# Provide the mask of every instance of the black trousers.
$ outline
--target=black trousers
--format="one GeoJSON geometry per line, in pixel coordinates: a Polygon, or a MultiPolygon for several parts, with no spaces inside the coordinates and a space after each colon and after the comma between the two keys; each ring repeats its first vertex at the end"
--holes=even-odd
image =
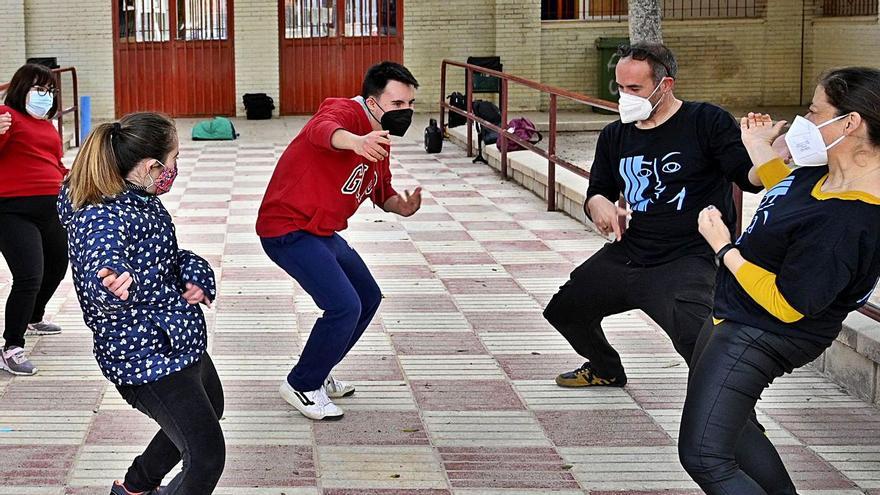
{"type": "Polygon", "coordinates": [[[17,198],[0,198],[0,250],[12,274],[13,280],[12,287],[6,302],[4,337],[6,347],[18,346],[24,348],[27,325],[43,319],[47,304],[65,276],[68,264],[67,239],[66,232],[59,220],[56,208],[56,196],[33,196],[17,198]]]}
{"type": "Polygon", "coordinates": [[[762,392],[777,378],[816,359],[828,346],[811,340],[789,337],[729,321],[714,326],[710,320],[706,325],[695,355],[680,427],[679,456],[683,467],[708,495],[796,495],[795,487],[778,453],[756,421],[754,408],[762,392]]]}
{"type": "Polygon", "coordinates": [[[208,495],[212,493],[223,471],[225,463],[225,442],[219,421],[223,414],[224,402],[222,386],[210,356],[206,352],[196,364],[159,380],[145,385],[117,387],[123,398],[131,405],[157,422],[161,428],[141,455],[135,458],[125,477],[126,487],[132,491],[148,491],[156,488],[179,461],[183,460],[183,469],[169,484],[163,495],[208,495]]]}
{"type": "Polygon", "coordinates": [[[545,317],[568,341],[576,352],[588,360],[598,376],[625,380],[626,375],[618,353],[608,342],[601,326],[604,317],[635,309],[641,309],[668,334],[677,352],[689,363],[702,325],[710,315],[713,301],[716,269],[711,256],[685,256],[671,262],[654,266],[637,266],[630,261],[619,243],[609,243],[572,272],[569,279],[552,298],[544,312],[545,317]]]}

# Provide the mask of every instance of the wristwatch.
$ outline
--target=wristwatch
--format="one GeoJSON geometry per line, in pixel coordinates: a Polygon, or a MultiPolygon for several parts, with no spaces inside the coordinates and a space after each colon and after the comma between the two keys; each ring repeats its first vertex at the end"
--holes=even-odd
{"type": "Polygon", "coordinates": [[[732,243],[728,243],[718,250],[718,251],[715,255],[715,261],[716,267],[720,267],[724,264],[723,261],[725,255],[731,250],[737,247],[732,243]]]}

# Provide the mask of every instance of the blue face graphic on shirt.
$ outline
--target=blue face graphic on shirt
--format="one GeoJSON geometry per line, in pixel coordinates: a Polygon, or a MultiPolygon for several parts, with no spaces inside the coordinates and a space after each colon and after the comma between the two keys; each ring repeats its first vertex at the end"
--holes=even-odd
{"type": "Polygon", "coordinates": [[[758,224],[759,220],[763,226],[769,221],[770,215],[770,210],[778,199],[786,195],[789,191],[794,179],[792,175],[781,181],[773,187],[767,191],[765,195],[762,199],[749,226],[744,233],[751,233],[758,224]]]}
{"type": "Polygon", "coordinates": [[[619,171],[625,183],[624,194],[625,199],[633,211],[640,212],[646,212],[653,205],[658,203],[675,204],[678,211],[682,209],[686,195],[686,188],[682,186],[681,190],[667,192],[665,179],[681,170],[682,164],[674,160],[682,152],[671,152],[659,159],[646,160],[644,155],[625,157],[620,160],[619,171]]]}

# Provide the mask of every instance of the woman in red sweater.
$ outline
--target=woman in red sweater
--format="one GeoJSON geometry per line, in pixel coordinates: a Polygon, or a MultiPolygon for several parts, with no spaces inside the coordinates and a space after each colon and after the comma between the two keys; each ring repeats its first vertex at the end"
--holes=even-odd
{"type": "Polygon", "coordinates": [[[38,370],[28,359],[24,350],[26,332],[42,335],[59,333],[62,328],[44,320],[46,305],[64,277],[68,263],[66,233],[59,220],[55,203],[67,170],[61,163],[62,145],[57,131],[50,120],[57,113],[56,78],[49,69],[41,65],[27,64],[15,73],[6,94],[4,105],[0,105],[0,220],[0,250],[13,276],[12,287],[6,302],[5,315],[4,345],[0,354],[0,368],[16,375],[34,375],[38,370]]]}

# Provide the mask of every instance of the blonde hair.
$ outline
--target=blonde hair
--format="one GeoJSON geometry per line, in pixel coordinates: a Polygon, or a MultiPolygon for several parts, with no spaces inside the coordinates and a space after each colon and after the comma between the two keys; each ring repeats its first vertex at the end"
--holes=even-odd
{"type": "Polygon", "coordinates": [[[167,116],[156,113],[143,112],[126,115],[117,122],[101,124],[94,129],[88,137],[76,157],[66,182],[69,188],[71,201],[75,210],[87,205],[103,203],[104,198],[118,195],[125,190],[125,178],[134,167],[144,159],[154,159],[163,161],[174,148],[177,140],[174,124],[167,116]]]}

